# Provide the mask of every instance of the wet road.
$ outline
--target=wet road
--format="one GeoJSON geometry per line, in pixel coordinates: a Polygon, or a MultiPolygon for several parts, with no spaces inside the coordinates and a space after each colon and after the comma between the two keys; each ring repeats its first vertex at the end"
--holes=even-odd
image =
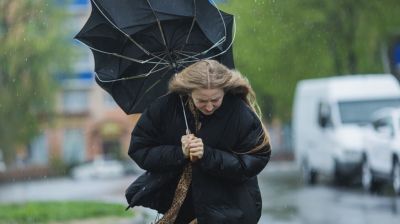
{"type": "Polygon", "coordinates": [[[345,187],[335,186],[328,180],[323,180],[315,186],[304,186],[301,180],[300,175],[294,165],[286,163],[284,164],[271,164],[259,177],[263,200],[263,216],[259,223],[284,224],[396,224],[400,223],[400,197],[395,197],[389,193],[383,193],[380,195],[370,195],[357,186],[345,187]]]}
{"type": "Polygon", "coordinates": [[[37,180],[34,181],[0,184],[0,203],[5,203],[18,202],[16,203],[31,201],[49,201],[72,200],[95,200],[119,203],[126,203],[124,196],[125,189],[137,176],[125,176],[121,178],[109,179],[95,179],[75,180],[71,178],[57,178],[37,180]]]}
{"type": "MultiPolygon", "coordinates": [[[[301,181],[300,176],[295,166],[290,163],[275,163],[269,164],[259,177],[260,186],[262,190],[263,204],[263,213],[260,223],[273,224],[394,224],[400,223],[400,197],[396,198],[389,193],[378,195],[372,195],[365,193],[358,187],[342,187],[334,186],[327,180],[315,186],[304,186],[301,181]]],[[[21,183],[0,184],[0,203],[21,202],[36,200],[95,200],[108,201],[125,204],[124,190],[136,176],[127,176],[123,178],[115,179],[74,180],[70,178],[50,179],[21,183]]],[[[136,208],[144,213],[147,218],[143,223],[149,223],[149,220],[154,220],[156,213],[148,209],[136,208]]]]}

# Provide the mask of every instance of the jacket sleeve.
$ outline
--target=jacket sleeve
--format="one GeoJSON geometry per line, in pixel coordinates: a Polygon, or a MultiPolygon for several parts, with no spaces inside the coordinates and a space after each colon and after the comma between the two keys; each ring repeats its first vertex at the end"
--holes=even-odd
{"type": "Polygon", "coordinates": [[[242,182],[247,180],[247,179],[255,176],[261,172],[267,164],[270,158],[271,153],[270,144],[266,145],[258,151],[254,153],[245,153],[257,146],[262,142],[262,138],[259,136],[264,134],[260,120],[253,114],[248,115],[252,118],[250,122],[248,122],[242,126],[241,133],[238,140],[239,142],[232,151],[226,151],[204,145],[204,153],[203,158],[198,162],[201,169],[211,175],[235,182],[242,182]]]}
{"type": "Polygon", "coordinates": [[[150,171],[163,171],[176,170],[182,168],[188,161],[184,156],[180,145],[172,145],[161,144],[160,142],[162,131],[162,105],[156,104],[157,105],[152,105],[142,114],[131,135],[131,140],[128,153],[129,155],[142,169],[150,171]]]}

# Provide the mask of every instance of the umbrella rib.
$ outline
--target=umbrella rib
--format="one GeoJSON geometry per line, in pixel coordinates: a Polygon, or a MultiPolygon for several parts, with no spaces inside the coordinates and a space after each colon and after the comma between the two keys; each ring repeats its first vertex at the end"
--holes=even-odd
{"type": "Polygon", "coordinates": [[[155,13],[154,10],[151,5],[149,1],[150,0],[146,0],[146,1],[148,4],[157,22],[160,32],[164,45],[166,46],[166,40],[164,35],[163,30],[161,26],[161,23],[159,19],[155,13]]]}
{"type": "Polygon", "coordinates": [[[135,105],[138,105],[139,101],[140,103],[141,101],[146,94],[159,83],[161,82],[162,78],[166,75],[169,70],[166,71],[162,74],[161,74],[159,79],[155,82],[148,88],[145,91],[139,99],[137,100],[132,109],[135,108],[135,105]]]}
{"type": "MultiPolygon", "coordinates": [[[[222,44],[226,41],[227,31],[226,25],[220,10],[218,8],[214,0],[210,0],[210,3],[212,3],[218,12],[222,21],[225,33],[225,35],[218,41],[212,46],[208,49],[204,51],[192,56],[196,58],[196,56],[207,54],[209,51],[216,47],[217,47],[222,44]]],[[[234,41],[236,33],[236,23],[234,18],[234,28],[233,37],[231,42],[225,50],[215,55],[205,58],[203,59],[208,59],[213,58],[225,53],[230,49],[234,41]]],[[[191,60],[187,61],[185,60],[181,60],[177,63],[183,63],[194,62],[197,60],[191,60]]]]}
{"type": "MultiPolygon", "coordinates": [[[[105,83],[114,82],[126,80],[142,78],[146,78],[147,77],[153,73],[155,73],[159,71],[161,71],[169,67],[169,65],[165,65],[162,67],[156,70],[154,69],[159,65],[163,63],[157,63],[151,68],[149,72],[138,75],[126,77],[121,78],[117,79],[108,80],[104,80],[99,77],[97,73],[95,73],[98,80],[101,82],[105,83]]],[[[165,55],[164,56],[165,58],[165,55]]]]}
{"type": "Polygon", "coordinates": [[[155,70],[153,69],[157,66],[155,66],[147,73],[135,76],[126,77],[118,79],[108,80],[106,80],[100,79],[96,72],[96,76],[99,81],[103,83],[107,83],[121,81],[133,79],[145,78],[152,74],[153,73],[157,73],[155,72],[161,71],[169,67],[170,66],[163,66],[162,68],[155,70]]]}
{"type": "Polygon", "coordinates": [[[155,12],[155,11],[151,5],[149,1],[150,0],[146,0],[146,1],[148,4],[157,22],[162,39],[164,43],[165,48],[165,52],[167,53],[170,60],[172,63],[173,59],[172,56],[169,51],[168,48],[166,40],[164,34],[161,24],[161,23],[155,12]]]}
{"type": "Polygon", "coordinates": [[[196,0],[193,0],[194,10],[194,14],[193,19],[191,25],[191,26],[187,35],[185,42],[186,43],[182,45],[181,50],[183,50],[186,45],[187,44],[188,44],[189,39],[193,28],[195,23],[197,14],[195,13],[197,13],[196,0]]]}
{"type": "MultiPolygon", "coordinates": [[[[223,43],[226,39],[226,37],[223,37],[212,46],[208,49],[202,52],[196,54],[191,57],[195,57],[197,56],[206,54],[211,50],[216,47],[222,44],[223,44],[223,43]]],[[[224,52],[226,52],[229,48],[232,45],[230,44],[228,48],[223,51],[224,52]]],[[[215,57],[214,55],[213,57],[215,57]]]]}
{"type": "Polygon", "coordinates": [[[155,65],[149,72],[145,74],[139,75],[140,77],[135,76],[125,77],[124,80],[127,80],[139,78],[145,78],[152,74],[163,70],[169,67],[170,66],[164,66],[159,69],[155,70],[153,70],[157,67],[155,65]]]}
{"type": "MultiPolygon", "coordinates": [[[[232,46],[235,39],[236,33],[236,21],[234,17],[233,20],[233,26],[234,30],[232,38],[232,40],[229,44],[226,49],[219,53],[208,57],[203,59],[209,59],[214,58],[221,55],[226,53],[232,46]]],[[[184,59],[178,61],[178,63],[185,63],[196,62],[196,60],[187,60],[185,59],[192,58],[196,58],[196,56],[200,55],[205,54],[213,48],[216,46],[214,46],[209,49],[200,53],[190,56],[184,59]]],[[[224,36],[220,41],[216,42],[219,44],[217,46],[223,43],[225,40],[223,41],[221,40],[226,38],[224,36]]]]}
{"type": "Polygon", "coordinates": [[[163,62],[162,64],[166,65],[168,64],[166,60],[165,61],[163,56],[163,58],[158,57],[160,56],[155,55],[151,58],[146,60],[140,60],[133,58],[122,55],[117,53],[104,51],[90,46],[88,46],[89,48],[93,50],[101,53],[110,55],[121,58],[138,63],[142,64],[147,63],[160,63],[158,62],[154,62],[150,61],[153,60],[155,58],[162,60],[163,62]]]}
{"type": "Polygon", "coordinates": [[[100,8],[97,4],[95,0],[91,0],[103,16],[111,25],[125,36],[141,50],[145,53],[145,54],[150,55],[157,57],[150,52],[144,48],[126,33],[123,31],[110,20],[100,8]]]}
{"type": "Polygon", "coordinates": [[[178,62],[185,61],[185,59],[187,59],[191,58],[199,60],[201,58],[198,58],[192,55],[190,55],[183,51],[175,51],[177,54],[187,57],[182,59],[183,60],[178,60],[178,62]]]}
{"type": "MultiPolygon", "coordinates": [[[[150,69],[150,71],[148,73],[140,75],[143,76],[140,78],[145,77],[147,77],[153,73],[157,73],[156,72],[164,70],[164,69],[169,67],[169,65],[165,65],[161,68],[154,71],[155,68],[160,64],[162,63],[157,63],[159,64],[154,65],[154,67],[150,69]]],[[[132,77],[128,77],[125,79],[133,79],[137,76],[130,76],[132,77]]],[[[165,54],[163,58],[163,59],[165,58],[165,54]]]]}
{"type": "Polygon", "coordinates": [[[153,57],[146,60],[146,63],[151,63],[155,64],[154,63],[158,64],[169,65],[168,61],[166,59],[165,61],[165,56],[166,52],[162,51],[162,52],[153,53],[158,57],[153,57]],[[156,60],[154,59],[159,59],[159,61],[153,61],[151,60],[156,60]]]}

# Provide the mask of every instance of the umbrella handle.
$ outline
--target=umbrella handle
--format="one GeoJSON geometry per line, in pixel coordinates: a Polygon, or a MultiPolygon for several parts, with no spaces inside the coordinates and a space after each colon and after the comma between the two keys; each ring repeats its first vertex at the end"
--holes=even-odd
{"type": "MultiPolygon", "coordinates": [[[[186,132],[187,136],[189,134],[191,134],[190,130],[188,125],[187,118],[185,110],[183,101],[182,96],[183,95],[179,95],[180,97],[180,99],[181,103],[184,116],[186,128],[186,132]]],[[[197,158],[191,155],[190,154],[189,152],[190,161],[195,162],[193,161],[197,160],[197,158]]]]}
{"type": "Polygon", "coordinates": [[[188,125],[187,118],[184,105],[182,97],[182,95],[178,95],[180,96],[180,99],[182,107],[184,117],[186,128],[186,134],[190,134],[191,133],[188,125]]]}
{"type": "MultiPolygon", "coordinates": [[[[185,119],[186,130],[186,134],[189,135],[190,133],[189,125],[188,124],[186,115],[185,106],[183,103],[182,95],[179,95],[179,96],[181,100],[183,115],[183,116],[185,119]]],[[[194,158],[191,154],[190,156],[190,151],[189,154],[190,161],[193,161],[194,158]]]]}

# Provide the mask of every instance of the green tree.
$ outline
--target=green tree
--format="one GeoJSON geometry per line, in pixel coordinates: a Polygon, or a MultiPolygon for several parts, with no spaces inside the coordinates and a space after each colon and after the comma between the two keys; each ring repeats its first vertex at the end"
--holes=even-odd
{"type": "Polygon", "coordinates": [[[53,98],[56,88],[55,75],[57,71],[68,71],[71,55],[71,46],[65,22],[68,15],[62,8],[53,1],[37,0],[0,0],[0,123],[0,147],[8,163],[14,158],[14,150],[17,145],[26,145],[39,131],[40,123],[49,120],[53,107],[53,98]]]}
{"type": "Polygon", "coordinates": [[[294,90],[297,82],[302,79],[346,74],[383,72],[382,55],[382,47],[393,33],[400,29],[400,17],[396,15],[400,10],[400,2],[396,0],[371,1],[367,0],[304,0],[300,1],[292,0],[265,0],[243,1],[232,0],[225,4],[221,4],[222,9],[235,15],[237,26],[236,40],[234,46],[235,63],[238,69],[249,78],[255,88],[264,113],[268,114],[267,109],[272,112],[274,116],[286,121],[290,120],[294,90]]]}

